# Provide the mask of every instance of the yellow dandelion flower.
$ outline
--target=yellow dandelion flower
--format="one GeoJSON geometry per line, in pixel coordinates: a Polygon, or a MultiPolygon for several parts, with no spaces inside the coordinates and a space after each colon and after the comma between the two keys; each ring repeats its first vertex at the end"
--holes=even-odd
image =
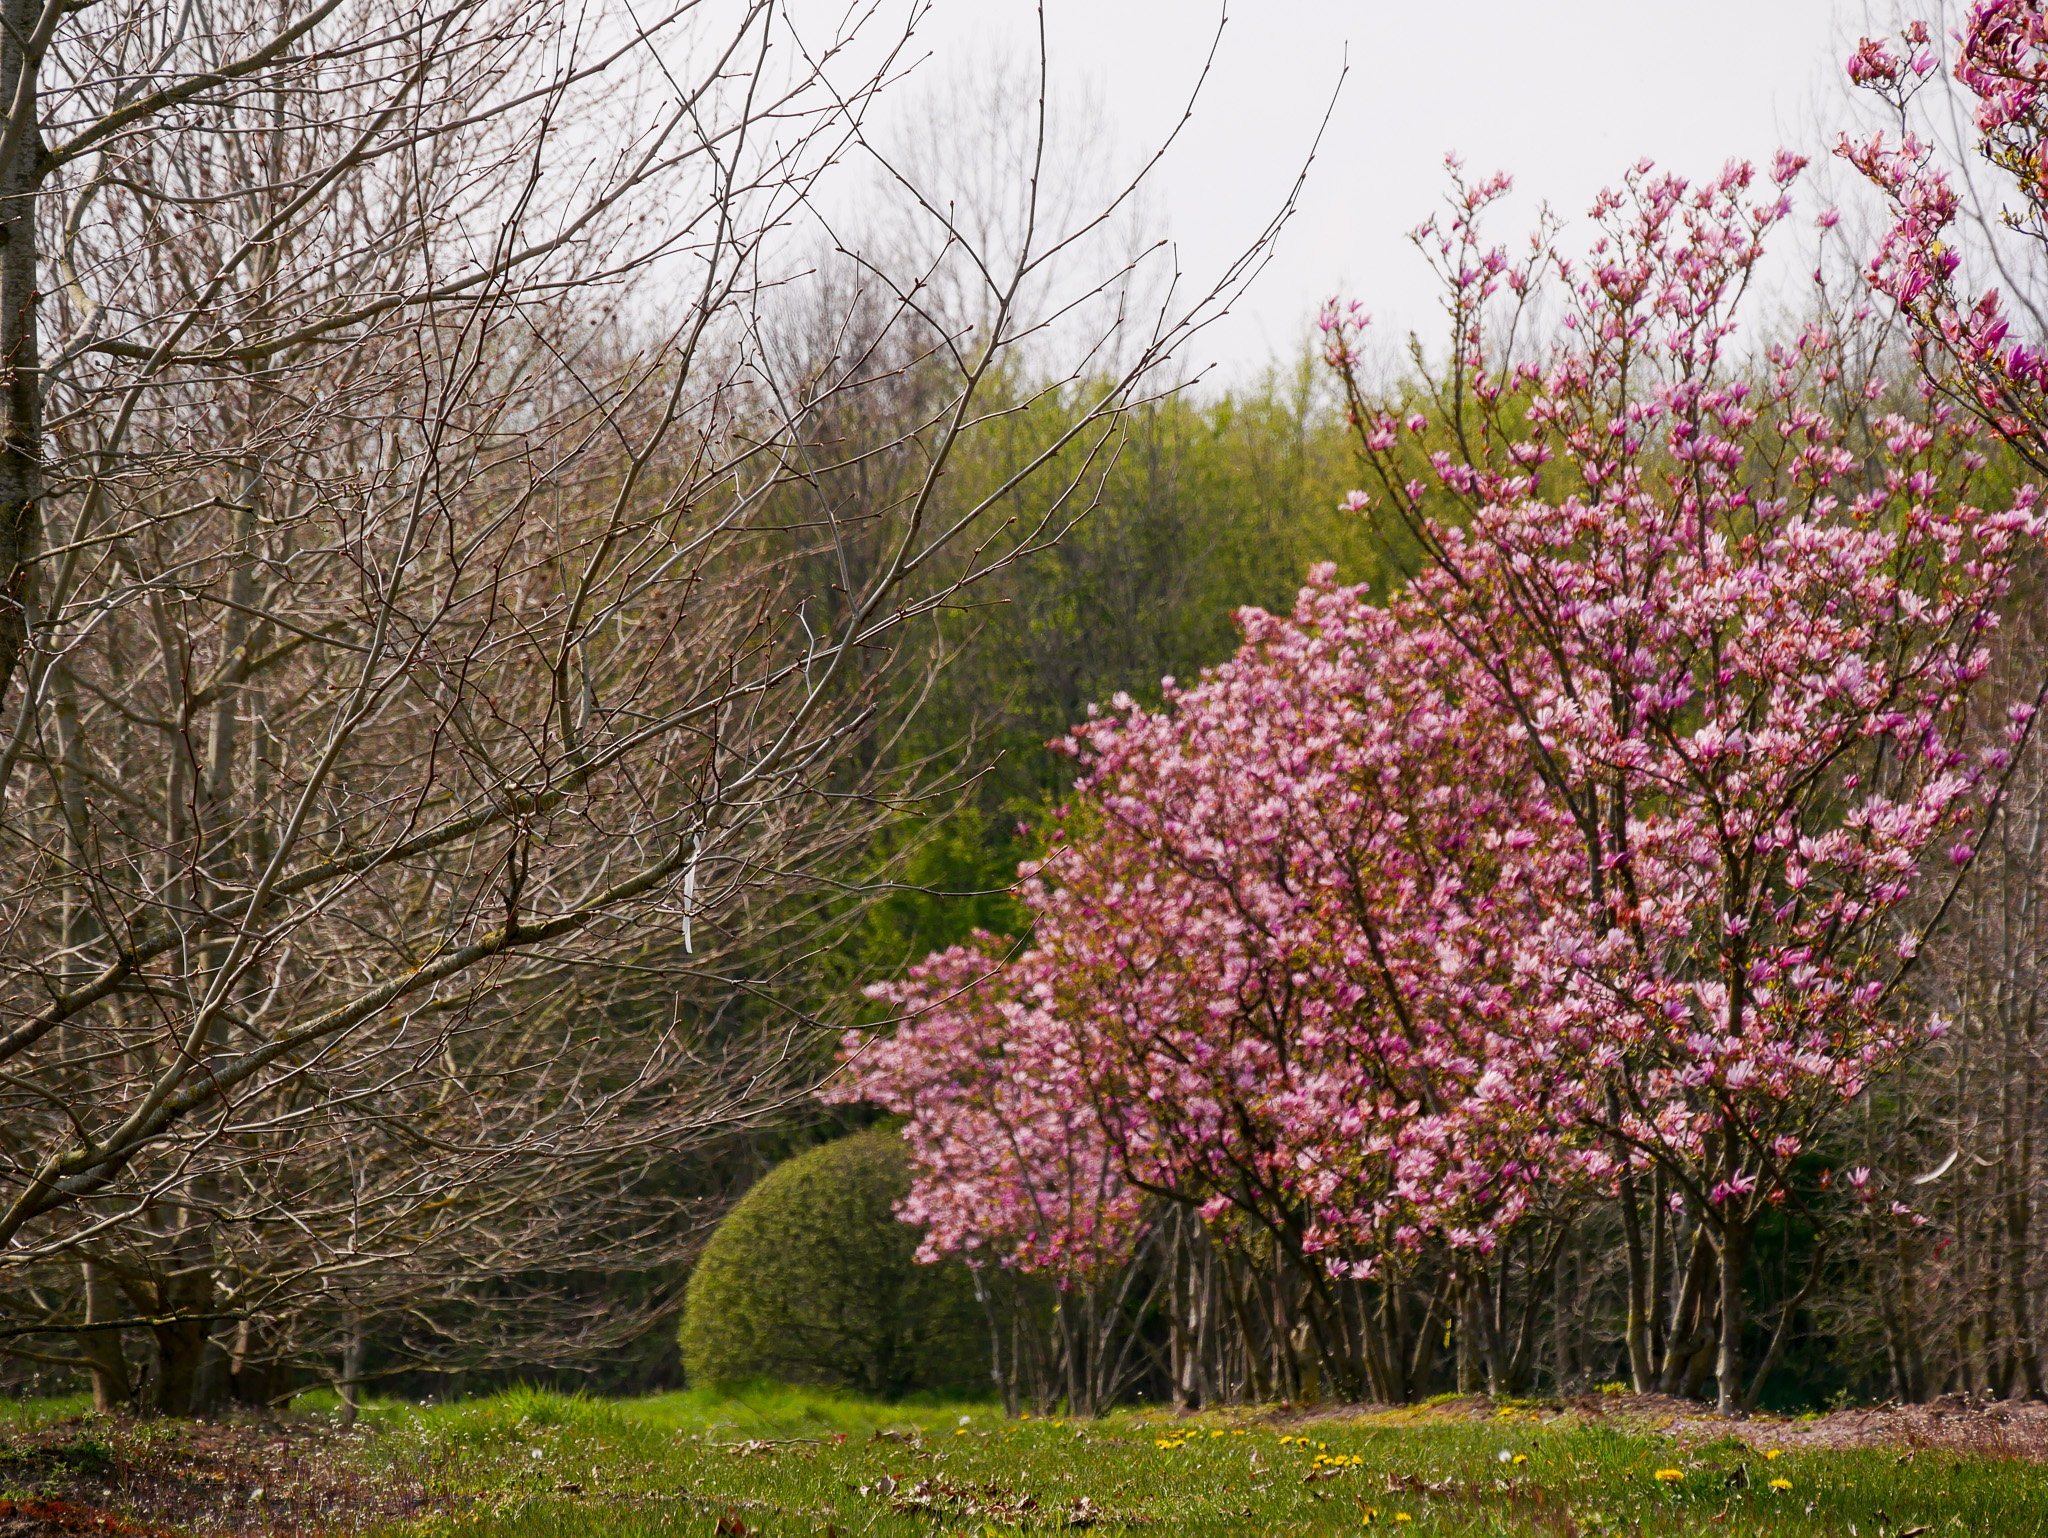
{"type": "Polygon", "coordinates": [[[1321,1442],[1317,1442],[1316,1445],[1319,1450],[1326,1450],[1327,1444],[1321,1442]]]}
{"type": "Polygon", "coordinates": [[[1529,1461],[1527,1455],[1523,1454],[1516,1454],[1511,1462],[1517,1465],[1523,1464],[1529,1461]]]}
{"type": "Polygon", "coordinates": [[[1410,1514],[1405,1512],[1397,1511],[1394,1515],[1393,1520],[1397,1523],[1402,1523],[1409,1522],[1413,1520],[1410,1514]]]}
{"type": "Polygon", "coordinates": [[[1212,1430],[1210,1434],[1212,1439],[1225,1437],[1226,1432],[1221,1429],[1212,1430]]]}
{"type": "Polygon", "coordinates": [[[1792,1483],[1789,1479],[1778,1477],[1769,1481],[1771,1489],[1788,1490],[1792,1489],[1792,1483]]]}
{"type": "Polygon", "coordinates": [[[1655,1470],[1654,1477],[1659,1482],[1670,1483],[1682,1480],[1684,1476],[1681,1470],[1673,1468],[1655,1470]]]}
{"type": "Polygon", "coordinates": [[[1781,1448],[1770,1448],[1765,1453],[1766,1460],[1775,1460],[1783,1455],[1783,1450],[1781,1448]]]}
{"type": "Polygon", "coordinates": [[[1291,1436],[1282,1434],[1279,1438],[1280,1445],[1288,1445],[1294,1440],[1291,1436]]]}
{"type": "Polygon", "coordinates": [[[954,1433],[955,1437],[963,1437],[969,1434],[966,1429],[962,1428],[963,1429],[956,1429],[954,1433]]]}

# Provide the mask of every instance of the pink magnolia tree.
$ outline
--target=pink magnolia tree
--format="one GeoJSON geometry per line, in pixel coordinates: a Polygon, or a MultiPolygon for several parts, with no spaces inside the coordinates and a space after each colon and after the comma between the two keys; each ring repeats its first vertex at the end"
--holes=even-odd
{"type": "MultiPolygon", "coordinates": [[[[1930,867],[1959,867],[2030,715],[2021,707],[1982,745],[1971,724],[1990,634],[2017,558],[2044,530],[2031,490],[1994,511],[1970,502],[1976,421],[1937,398],[1917,417],[1885,416],[1872,442],[1851,447],[1848,424],[1882,386],[1849,390],[1838,339],[1821,323],[1759,357],[1736,350],[1734,318],[1769,233],[1786,219],[1801,161],[1781,155],[1767,179],[1738,163],[1700,186],[1640,166],[1592,209],[1597,234],[1584,261],[1564,261],[1544,238],[1514,262],[1479,227],[1506,180],[1455,181],[1451,218],[1416,232],[1449,289],[1450,353],[1425,412],[1373,400],[1356,370],[1359,314],[1333,307],[1324,321],[1375,492],[1370,500],[1424,556],[1392,610],[1404,630],[1440,632],[1459,648],[1565,835],[1537,847],[1565,869],[1531,875],[1545,906],[1523,936],[1543,1019],[1563,1058],[1517,1089],[1534,1099],[1561,1095],[1612,1150],[1630,1261],[1629,1355],[1639,1386],[1650,1386],[1641,1175],[1697,1215],[1699,1238],[1665,1359],[1667,1387],[1695,1349],[1717,1275],[1719,1401],[1725,1414],[1743,1407],[1743,1277],[1762,1204],[1807,1201],[1792,1164],[1830,1115],[1941,1026],[1899,1006],[1893,983],[1921,938],[1901,918],[1930,867]],[[1559,341],[1528,349],[1515,331],[1524,303],[1546,281],[1563,305],[1559,341]]],[[[1783,1345],[1795,1299],[1746,1395],[1749,1403],[1783,1345]]]]}
{"type": "Polygon", "coordinates": [[[1152,713],[1129,707],[1076,731],[1072,745],[1090,769],[1079,825],[1038,875],[1040,914],[1056,913],[1065,974],[1084,981],[1108,1044],[1098,1091],[1107,1103],[1145,1106],[1149,1138],[1126,1162],[1134,1183],[1264,1231],[1309,1284],[1308,1320],[1326,1362],[1345,1359],[1329,1278],[1371,1276],[1434,1234],[1476,1265],[1553,1175],[1568,1108],[1507,1094],[1508,1085],[1540,1082],[1542,1045],[1523,1032],[1530,975],[1506,941],[1541,911],[1530,886],[1542,807],[1535,782],[1470,686],[1463,656],[1434,631],[1407,629],[1320,569],[1289,619],[1246,610],[1240,655],[1152,713]]]}
{"type": "Polygon", "coordinates": [[[904,1012],[892,1039],[850,1042],[844,1090],[905,1113],[918,1179],[905,1215],[927,1223],[932,1247],[974,1248],[1000,1235],[1014,1264],[1061,1267],[1133,1228],[1137,1193],[1199,1210],[1215,1234],[1262,1233],[1302,1281],[1317,1353],[1340,1386],[1382,1388],[1401,1375],[1348,1329],[1331,1286],[1393,1269],[1435,1235],[1471,1278],[1503,1233],[1558,1185],[1570,1163],[1574,1105],[1540,1090],[1557,1052],[1528,1005],[1540,975],[1515,941],[1543,919],[1536,877],[1571,865],[1539,850],[1567,833],[1460,649],[1438,630],[1403,625],[1322,568],[1290,618],[1245,610],[1241,653],[1151,713],[1124,701],[1066,741],[1088,768],[1061,837],[1025,883],[1035,943],[998,975],[987,954],[952,952],[878,993],[904,1012]]]}
{"type": "MultiPolygon", "coordinates": [[[[1199,1211],[1215,1233],[1262,1232],[1304,1277],[1322,1358],[1342,1371],[1356,1358],[1330,1288],[1387,1272],[1433,1239],[1468,1273],[1551,1192],[1597,1189],[1618,1202],[1630,1265],[1628,1351],[1639,1386],[1675,1388],[1695,1354],[1712,1347],[1724,1413],[1753,1405],[1806,1292],[1792,1297],[1755,1372],[1744,1373],[1745,1270],[1765,1206],[1788,1203],[1825,1228],[1823,1184],[1800,1164],[1832,1116],[1941,1029],[1899,987],[1995,811],[2038,705],[1986,698],[1989,646],[2017,564],[2048,530],[2031,487],[1988,508],[1974,494],[1985,427],[2038,449],[2045,375],[1992,294],[1968,295],[1943,237],[1956,209],[1925,145],[1876,138],[1844,149],[1892,196],[1898,217],[1871,274],[1920,338],[1926,384],[1911,410],[1850,362],[1861,304],[1758,352],[1738,345],[1737,313],[1803,164],[1789,155],[1694,185],[1641,165],[1593,207],[1594,243],[1568,262],[1545,231],[1515,260],[1480,229],[1506,180],[1455,181],[1451,216],[1416,233],[1446,283],[1451,349],[1414,397],[1376,400],[1358,378],[1359,311],[1332,307],[1324,322],[1374,491],[1353,493],[1420,562],[1381,608],[1319,571],[1291,618],[1246,611],[1241,653],[1151,712],[1121,701],[1067,739],[1087,774],[1048,858],[1025,874],[1033,941],[1001,967],[987,946],[948,953],[877,994],[902,1012],[894,1037],[849,1039],[843,1089],[905,1114],[918,1175],[906,1215],[927,1225],[929,1244],[1077,1279],[1116,1263],[1163,1202],[1199,1211]],[[1696,1236],[1660,1366],[1650,1360],[1644,1197],[1689,1211],[1696,1236]],[[1561,306],[1548,340],[1522,333],[1539,288],[1561,306]]],[[[2025,183],[2037,239],[2043,193],[2042,20],[2032,7],[1989,3],[1974,11],[1958,76],[1981,98],[1987,147],[2025,183]]],[[[1866,43],[1853,70],[1900,105],[1931,68],[1915,30],[1903,55],[1866,43]]]]}

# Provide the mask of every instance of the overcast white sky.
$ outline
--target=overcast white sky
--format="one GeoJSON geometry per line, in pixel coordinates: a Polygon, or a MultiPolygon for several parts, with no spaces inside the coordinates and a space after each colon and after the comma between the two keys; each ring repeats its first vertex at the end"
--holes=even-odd
{"type": "MultiPolygon", "coordinates": [[[[1218,63],[1191,126],[1155,182],[1152,207],[1192,273],[1210,273],[1246,243],[1274,209],[1307,152],[1348,53],[1350,69],[1296,218],[1246,305],[1200,349],[1231,379],[1296,350],[1325,294],[1358,296],[1389,331],[1431,327],[1433,290],[1404,232],[1431,210],[1442,189],[1441,155],[1455,147],[1473,170],[1510,169],[1519,194],[1497,227],[1504,236],[1524,229],[1539,197],[1573,218],[1638,156],[1693,175],[1716,171],[1731,155],[1763,160],[1780,144],[1817,148],[1822,120],[1841,121],[1839,35],[1869,26],[1852,0],[1741,0],[1233,0],[1218,63]]],[[[1214,0],[1045,0],[1054,76],[1093,93],[1120,152],[1133,156],[1171,128],[1207,51],[1220,8],[1214,0]]],[[[1029,0],[940,0],[922,34],[932,73],[968,68],[994,51],[1035,57],[1035,5],[1029,0]]]]}

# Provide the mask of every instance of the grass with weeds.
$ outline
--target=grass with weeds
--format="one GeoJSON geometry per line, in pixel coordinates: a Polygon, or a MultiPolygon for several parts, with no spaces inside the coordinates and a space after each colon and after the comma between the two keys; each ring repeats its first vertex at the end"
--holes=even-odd
{"type": "Polygon", "coordinates": [[[523,1390],[465,1404],[428,1408],[372,1407],[384,1430],[364,1452],[427,1467],[458,1508],[400,1530],[411,1538],[737,1538],[752,1534],[847,1538],[969,1533],[979,1538],[1067,1529],[1184,1534],[1551,1535],[1590,1538],[1723,1534],[1761,1538],[2048,1537],[2048,1468],[1928,1452],[1799,1450],[1769,1456],[1734,1438],[1690,1442],[1510,1410],[1487,1423],[1433,1421],[1411,1412],[1300,1424],[1222,1413],[1185,1417],[1127,1411],[1098,1422],[1008,1421],[985,1405],[885,1405],[773,1386],[731,1395],[679,1394],[612,1403],[523,1390]]]}
{"type": "Polygon", "coordinates": [[[93,1401],[89,1393],[64,1396],[15,1399],[0,1396],[0,1434],[33,1431],[62,1420],[91,1412],[93,1401]]]}

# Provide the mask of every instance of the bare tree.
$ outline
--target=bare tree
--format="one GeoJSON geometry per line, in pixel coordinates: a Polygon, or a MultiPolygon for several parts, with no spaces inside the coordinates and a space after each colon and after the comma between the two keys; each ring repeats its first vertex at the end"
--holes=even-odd
{"type": "Polygon", "coordinates": [[[416,1352],[501,1338],[536,1273],[646,1259],[675,1242],[661,1163],[758,1121],[808,1086],[825,950],[861,898],[844,879],[921,769],[890,747],[929,667],[931,620],[1084,507],[1126,410],[1256,263],[1259,247],[1193,304],[1134,310],[1133,262],[1089,246],[1136,188],[1054,226],[1040,207],[1041,153],[999,250],[887,160],[887,185],[932,237],[874,252],[832,226],[820,188],[870,148],[864,122],[911,35],[865,10],[829,38],[799,34],[773,0],[678,0],[662,14],[477,0],[230,0],[171,7],[5,0],[0,153],[0,412],[0,1299],[15,1354],[90,1370],[102,1400],[144,1394],[170,1412],[276,1386],[265,1364],[327,1358],[353,1384],[367,1318],[400,1318],[416,1352]],[[949,472],[978,437],[1029,406],[1028,349],[1088,303],[1104,318],[1063,378],[1061,429],[1000,484],[964,493],[949,472]],[[797,259],[821,227],[838,246],[830,272],[797,259]],[[153,1342],[143,1385],[120,1342],[140,1330],[153,1342]]]}
{"type": "MultiPolygon", "coordinates": [[[[1871,1386],[1906,1401],[1948,1392],[2039,1398],[2044,1395],[2043,1330],[2048,1328],[2048,1271],[2042,1265],[2037,1216],[2048,1191],[2048,1035],[2044,905],[2048,900],[2048,764],[2032,746],[2017,765],[2005,803],[1974,858],[1929,955],[1921,987],[1925,1006],[1947,1015],[1953,1025],[1926,1060],[1866,1106],[1862,1160],[1871,1168],[1861,1219],[1845,1237],[1845,1284],[1826,1311],[1850,1348],[1881,1365],[1871,1386]]],[[[2000,678],[2020,698],[2040,664],[2044,641],[2037,572],[2003,627],[1996,660],[2000,678]]]]}

